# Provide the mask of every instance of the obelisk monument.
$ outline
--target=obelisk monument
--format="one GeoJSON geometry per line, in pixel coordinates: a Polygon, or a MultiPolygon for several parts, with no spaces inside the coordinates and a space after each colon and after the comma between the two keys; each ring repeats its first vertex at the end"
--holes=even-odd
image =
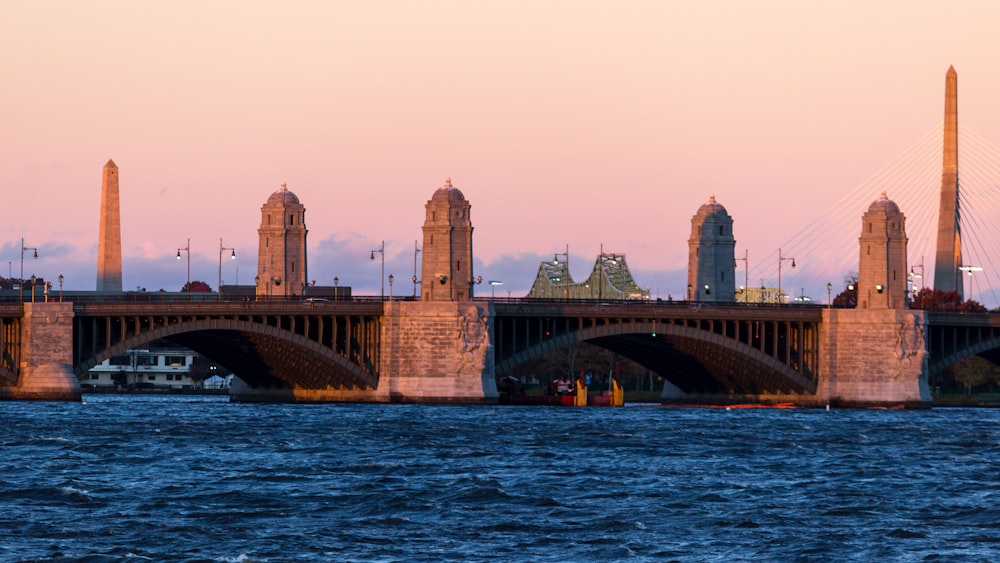
{"type": "Polygon", "coordinates": [[[963,284],[960,268],[962,264],[960,233],[960,217],[958,197],[959,184],[958,177],[958,142],[957,131],[958,127],[957,106],[957,74],[953,66],[947,70],[946,79],[942,182],[940,196],[939,219],[934,274],[934,289],[944,292],[954,291],[963,297],[963,284]]]}
{"type": "Polygon", "coordinates": [[[102,292],[122,292],[122,270],[121,245],[119,178],[118,166],[110,159],[103,168],[99,236],[97,276],[97,285],[96,290],[102,292]]]}

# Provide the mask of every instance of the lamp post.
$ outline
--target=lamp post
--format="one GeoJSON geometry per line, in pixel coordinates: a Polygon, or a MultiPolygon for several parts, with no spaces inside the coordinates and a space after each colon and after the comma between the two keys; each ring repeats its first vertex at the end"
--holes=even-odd
{"type": "Polygon", "coordinates": [[[255,279],[255,303],[258,299],[259,285],[260,281],[260,277],[259,276],[255,276],[254,281],[255,279]]]}
{"type": "Polygon", "coordinates": [[[832,283],[828,282],[826,285],[827,290],[828,294],[828,309],[832,308],[831,307],[831,301],[832,283]]]}
{"type": "Polygon", "coordinates": [[[384,263],[384,248],[385,244],[384,239],[378,248],[371,250],[370,260],[373,261],[375,260],[375,252],[379,253],[381,258],[381,277],[380,275],[381,291],[380,296],[383,300],[385,295],[384,286],[385,282],[384,263]]]}
{"type": "Polygon", "coordinates": [[[223,240],[220,236],[219,264],[218,277],[217,293],[218,291],[218,300],[221,301],[222,269],[222,257],[225,250],[231,250],[232,252],[231,257],[232,261],[236,259],[235,248],[229,247],[224,247],[223,240]]]}
{"type": "Polygon", "coordinates": [[[394,275],[390,273],[388,277],[389,285],[389,297],[390,297],[389,301],[392,302],[393,297],[393,287],[394,275]]]}
{"type": "Polygon", "coordinates": [[[412,280],[413,282],[413,296],[415,301],[417,295],[417,287],[418,283],[417,272],[417,254],[422,251],[417,247],[417,239],[414,242],[414,267],[412,280]]]}
{"type": "Polygon", "coordinates": [[[474,291],[473,290],[475,285],[481,284],[483,280],[482,276],[478,276],[474,279],[471,279],[469,283],[469,292],[468,297],[470,301],[473,299],[473,295],[474,291]]]}
{"type": "Polygon", "coordinates": [[[969,292],[970,296],[970,301],[974,291],[974,280],[973,276],[974,272],[982,271],[984,268],[980,267],[968,265],[966,266],[960,266],[959,270],[967,273],[969,277],[970,281],[970,288],[969,292]]]}
{"type": "Polygon", "coordinates": [[[181,252],[184,251],[187,257],[187,282],[185,287],[190,297],[191,288],[190,285],[190,240],[188,237],[186,244],[186,246],[182,248],[178,248],[176,256],[177,260],[181,260],[181,252]]]}
{"type": "Polygon", "coordinates": [[[61,273],[58,277],[59,287],[59,302],[61,303],[63,300],[63,289],[64,277],[61,273]]]}
{"type": "Polygon", "coordinates": [[[38,259],[38,251],[37,247],[29,247],[25,245],[24,239],[22,236],[21,243],[20,263],[19,288],[19,301],[23,302],[23,288],[24,274],[23,270],[24,254],[26,250],[32,250],[34,259],[38,259]]]}
{"type": "MultiPolygon", "coordinates": [[[[925,257],[921,256],[921,260],[919,265],[911,266],[911,270],[908,276],[910,279],[910,288],[912,293],[917,293],[917,288],[916,284],[911,281],[917,279],[922,279],[924,271],[924,258],[925,257]],[[916,267],[922,271],[918,274],[914,271],[916,267]]],[[[921,284],[922,287],[922,281],[921,284]]]]}
{"type": "Polygon", "coordinates": [[[35,303],[35,289],[36,279],[37,279],[35,275],[31,275],[31,303],[35,303]]]}
{"type": "Polygon", "coordinates": [[[339,277],[335,276],[333,279],[334,285],[334,298],[336,301],[339,297],[339,277]]]}
{"type": "Polygon", "coordinates": [[[503,281],[497,280],[489,280],[489,282],[488,282],[491,287],[491,299],[495,299],[495,287],[497,286],[501,286],[503,285],[503,281]]]}
{"type": "MultiPolygon", "coordinates": [[[[745,281],[744,288],[748,287],[748,276],[749,272],[748,261],[748,249],[745,249],[745,254],[743,258],[734,258],[734,269],[735,269],[737,261],[744,261],[745,277],[745,281]]],[[[747,301],[747,296],[746,291],[742,291],[744,302],[745,304],[747,301]]]]}
{"type": "Polygon", "coordinates": [[[789,260],[792,262],[791,266],[792,268],[796,267],[795,259],[791,257],[784,257],[780,248],[779,249],[778,278],[777,299],[779,308],[782,303],[782,295],[781,276],[782,262],[789,260]]]}

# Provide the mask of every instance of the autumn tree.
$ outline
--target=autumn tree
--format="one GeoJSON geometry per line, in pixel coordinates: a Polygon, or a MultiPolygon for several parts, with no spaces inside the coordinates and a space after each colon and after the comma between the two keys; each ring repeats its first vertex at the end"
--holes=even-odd
{"type": "Polygon", "coordinates": [[[966,395],[971,394],[973,388],[983,385],[989,385],[990,389],[1000,382],[1000,367],[978,356],[971,356],[947,368],[945,372],[945,377],[953,380],[962,387],[966,395]]]}
{"type": "Polygon", "coordinates": [[[844,290],[839,293],[832,301],[832,306],[842,308],[855,308],[857,305],[857,287],[858,273],[853,271],[844,276],[844,290]]]}
{"type": "Polygon", "coordinates": [[[910,304],[911,308],[918,309],[944,311],[977,312],[985,312],[986,308],[981,304],[973,300],[963,301],[960,295],[955,291],[944,292],[940,290],[931,288],[923,288],[912,297],[910,304]]]}
{"type": "Polygon", "coordinates": [[[197,280],[193,280],[183,286],[181,290],[183,292],[189,292],[193,293],[202,292],[211,292],[212,290],[210,286],[205,282],[197,280]]]}

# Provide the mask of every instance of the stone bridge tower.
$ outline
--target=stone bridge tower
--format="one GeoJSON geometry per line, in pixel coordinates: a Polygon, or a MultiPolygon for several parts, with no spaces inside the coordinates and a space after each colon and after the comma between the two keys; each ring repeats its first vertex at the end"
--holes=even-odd
{"type": "Polygon", "coordinates": [[[908,309],[906,299],[906,246],[905,217],[896,204],[883,192],[863,216],[861,226],[857,308],[827,308],[823,310],[817,396],[835,404],[847,406],[863,406],[893,404],[928,406],[931,400],[927,372],[926,327],[926,312],[908,309]]]}
{"type": "Polygon", "coordinates": [[[905,218],[899,207],[882,192],[880,198],[872,203],[862,219],[862,232],[859,239],[860,249],[857,307],[861,309],[903,309],[907,307],[906,298],[907,278],[905,218]]]}
{"type": "Polygon", "coordinates": [[[733,219],[722,205],[716,202],[714,194],[707,203],[701,206],[691,220],[692,228],[689,241],[688,293],[686,299],[696,301],[727,302],[735,302],[735,240],[733,234],[733,219]]]}
{"type": "Polygon", "coordinates": [[[307,231],[304,219],[305,208],[294,193],[287,190],[286,184],[282,183],[280,189],[272,193],[261,209],[262,217],[259,229],[258,272],[256,279],[257,296],[262,297],[277,296],[281,297],[302,295],[307,278],[306,236],[307,231]]]}
{"type": "Polygon", "coordinates": [[[421,301],[387,301],[381,331],[381,347],[377,395],[384,401],[413,402],[495,402],[497,397],[494,355],[492,344],[492,303],[473,302],[472,235],[470,204],[449,179],[432,196],[425,206],[421,301]]]}
{"type": "Polygon", "coordinates": [[[472,301],[475,282],[472,265],[472,227],[470,214],[471,206],[460,190],[452,186],[451,179],[447,178],[444,186],[437,189],[425,206],[426,216],[423,228],[422,284],[421,293],[423,301],[472,301]]]}

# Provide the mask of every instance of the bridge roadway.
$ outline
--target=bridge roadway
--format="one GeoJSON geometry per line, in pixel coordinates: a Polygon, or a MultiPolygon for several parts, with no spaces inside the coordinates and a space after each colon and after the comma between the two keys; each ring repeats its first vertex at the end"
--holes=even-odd
{"type": "MultiPolygon", "coordinates": [[[[725,305],[678,302],[598,302],[586,300],[479,299],[476,304],[490,309],[495,376],[520,375],[519,366],[552,350],[588,342],[635,360],[688,394],[706,394],[810,394],[816,391],[821,362],[824,306],[725,305]]],[[[381,343],[386,326],[383,300],[358,298],[312,303],[299,300],[222,301],[187,301],[174,299],[124,300],[76,299],[73,304],[73,370],[78,376],[107,359],[160,337],[185,346],[224,365],[254,388],[285,387],[375,389],[379,384],[381,343]]],[[[926,341],[931,379],[949,365],[975,354],[1000,364],[1000,314],[927,312],[926,341]]],[[[0,377],[16,385],[20,355],[20,304],[0,302],[0,377]]]]}

